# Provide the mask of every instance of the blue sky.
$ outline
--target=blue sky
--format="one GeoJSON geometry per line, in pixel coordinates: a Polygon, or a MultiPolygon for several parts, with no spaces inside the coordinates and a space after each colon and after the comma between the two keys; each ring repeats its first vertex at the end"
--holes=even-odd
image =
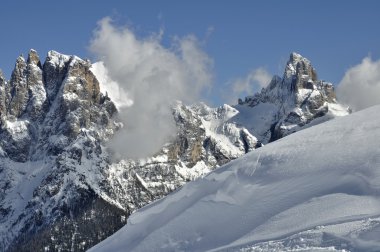
{"type": "Polygon", "coordinates": [[[53,49],[66,54],[73,54],[90,59],[94,57],[88,49],[90,40],[99,20],[107,16],[111,16],[117,25],[129,25],[138,37],[146,37],[162,28],[164,32],[162,43],[169,47],[173,36],[184,36],[193,33],[202,43],[203,49],[214,62],[214,83],[210,100],[216,104],[223,101],[218,92],[230,81],[245,76],[252,70],[262,67],[271,74],[282,74],[285,63],[291,51],[296,51],[311,60],[320,78],[338,84],[346,71],[351,67],[360,63],[364,57],[369,55],[376,60],[380,58],[380,1],[225,1],[116,1],[112,0],[102,1],[49,1],[45,0],[35,1],[7,1],[2,1],[0,19],[1,42],[0,47],[0,67],[8,79],[18,54],[27,54],[30,48],[35,48],[43,59],[49,50],[53,49]]]}

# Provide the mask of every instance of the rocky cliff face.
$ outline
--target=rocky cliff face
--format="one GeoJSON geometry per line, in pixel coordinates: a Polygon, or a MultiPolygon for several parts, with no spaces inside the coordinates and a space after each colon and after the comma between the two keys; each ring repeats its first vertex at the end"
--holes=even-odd
{"type": "Polygon", "coordinates": [[[31,50],[26,61],[22,56],[18,58],[10,81],[6,81],[0,72],[0,202],[0,251],[83,251],[107,237],[125,224],[130,213],[155,200],[161,198],[189,181],[193,180],[230,161],[269,142],[303,128],[332,118],[339,112],[343,115],[347,112],[336,103],[333,85],[317,80],[316,73],[309,61],[297,54],[292,54],[282,79],[275,76],[270,85],[260,93],[245,99],[235,106],[224,105],[213,109],[202,103],[188,106],[178,102],[173,109],[173,114],[178,130],[172,142],[168,143],[152,157],[144,159],[112,161],[106,143],[122,125],[114,120],[117,111],[111,100],[100,92],[96,74],[91,71],[90,62],[74,56],[69,56],[50,51],[42,65],[36,52],[31,50]]]}
{"type": "Polygon", "coordinates": [[[332,84],[318,79],[316,71],[312,66],[309,60],[296,53],[292,53],[285,69],[283,77],[274,76],[268,86],[262,89],[260,93],[245,98],[245,100],[239,100],[239,104],[238,109],[247,106],[255,110],[260,110],[265,107],[269,108],[269,115],[264,118],[271,125],[259,126],[252,130],[259,132],[256,136],[263,142],[266,143],[273,141],[304,128],[317,124],[330,119],[336,116],[343,116],[348,114],[349,110],[338,103],[336,99],[334,88],[332,84]]]}
{"type": "Polygon", "coordinates": [[[116,110],[114,104],[99,91],[99,83],[90,69],[90,63],[73,56],[65,56],[53,51],[49,52],[44,64],[42,65],[35,50],[31,50],[26,61],[21,55],[17,60],[10,82],[6,82],[2,76],[0,80],[1,121],[0,138],[0,187],[2,191],[0,199],[0,250],[23,251],[27,248],[42,250],[46,247],[51,251],[79,249],[99,241],[119,228],[124,222],[119,217],[128,214],[126,210],[118,208],[101,198],[98,192],[92,188],[92,178],[97,176],[107,164],[107,155],[103,153],[101,143],[108,139],[119,125],[111,119],[116,110]],[[83,232],[84,225],[95,225],[96,219],[105,217],[112,225],[94,234],[94,230],[83,232]],[[91,179],[86,175],[91,174],[91,179]]]}

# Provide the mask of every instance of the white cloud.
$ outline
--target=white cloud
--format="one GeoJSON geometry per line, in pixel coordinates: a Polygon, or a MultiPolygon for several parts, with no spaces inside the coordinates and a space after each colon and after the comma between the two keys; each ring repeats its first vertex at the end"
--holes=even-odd
{"type": "Polygon", "coordinates": [[[123,107],[129,107],[133,105],[133,100],[129,98],[128,94],[125,90],[121,88],[119,84],[111,79],[108,73],[107,69],[102,61],[100,61],[95,63],[91,65],[91,70],[95,75],[100,85],[100,91],[104,94],[106,94],[111,98],[118,110],[123,109],[125,108],[123,107]]]}
{"type": "Polygon", "coordinates": [[[369,57],[365,57],[361,63],[349,69],[345,74],[342,80],[337,88],[337,96],[338,100],[348,105],[355,111],[361,110],[368,107],[378,104],[380,104],[380,60],[374,61],[369,57]]]}
{"type": "MultiPolygon", "coordinates": [[[[147,38],[138,38],[129,27],[115,27],[110,18],[105,18],[99,21],[89,48],[103,63],[108,73],[108,78],[119,85],[123,95],[125,104],[131,106],[122,108],[119,114],[125,126],[113,139],[111,146],[122,155],[135,158],[148,156],[157,151],[171,136],[175,135],[175,125],[172,115],[171,106],[177,99],[188,103],[196,101],[203,90],[210,88],[212,80],[211,70],[212,66],[212,61],[205,52],[201,49],[197,39],[191,35],[181,38],[175,38],[168,49],[161,44],[162,31],[147,38]]],[[[122,97],[118,97],[118,103],[123,102],[122,97]]]]}
{"type": "Polygon", "coordinates": [[[236,103],[238,98],[243,98],[242,96],[248,95],[252,95],[268,85],[270,83],[272,76],[262,67],[250,71],[244,78],[238,78],[228,83],[229,85],[229,91],[227,95],[225,95],[230,103],[236,103]]]}

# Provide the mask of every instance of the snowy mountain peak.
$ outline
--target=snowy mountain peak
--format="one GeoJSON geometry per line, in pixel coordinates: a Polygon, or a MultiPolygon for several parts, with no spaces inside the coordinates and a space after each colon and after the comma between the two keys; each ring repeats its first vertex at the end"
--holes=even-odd
{"type": "Polygon", "coordinates": [[[288,64],[293,64],[291,65],[296,66],[298,62],[302,62],[300,61],[310,64],[310,61],[306,58],[304,57],[300,54],[296,52],[292,52],[289,59],[288,64]]]}
{"type": "Polygon", "coordinates": [[[45,63],[46,64],[50,65],[54,65],[54,66],[62,68],[68,62],[72,56],[62,54],[53,50],[52,50],[48,52],[47,57],[45,63]]]}
{"type": "Polygon", "coordinates": [[[27,64],[32,64],[37,65],[41,70],[42,68],[42,67],[39,56],[36,50],[32,49],[29,52],[27,62],[27,64]]]}
{"type": "Polygon", "coordinates": [[[19,63],[20,64],[24,62],[25,64],[25,59],[23,54],[21,54],[17,57],[16,62],[16,67],[19,63]]]}
{"type": "MultiPolygon", "coordinates": [[[[98,81],[91,71],[89,62],[74,56],[67,56],[54,51],[49,52],[42,67],[37,51],[32,49],[29,53],[27,62],[21,55],[17,60],[9,84],[5,85],[5,79],[1,78],[0,88],[1,126],[0,133],[4,138],[1,142],[4,155],[16,161],[26,161],[38,152],[57,153],[57,142],[49,142],[54,136],[68,137],[75,138],[83,128],[88,128],[95,124],[108,127],[108,119],[116,110],[114,105],[100,93],[98,81]],[[20,126],[17,131],[8,126],[16,124],[20,126]],[[40,145],[38,150],[32,148],[33,143],[40,145]],[[106,113],[103,118],[94,115],[106,113]],[[99,124],[100,118],[103,123],[99,124]]],[[[61,152],[65,146],[59,141],[61,152]]]]}
{"type": "Polygon", "coordinates": [[[268,107],[268,104],[272,104],[272,113],[266,116],[267,123],[271,124],[271,129],[266,131],[261,128],[256,130],[263,136],[262,142],[266,143],[280,138],[296,131],[303,127],[307,127],[332,118],[336,116],[344,115],[348,115],[348,110],[337,102],[334,87],[331,83],[318,80],[317,74],[310,61],[299,54],[291,52],[289,60],[286,65],[283,78],[274,75],[270,84],[259,93],[246,97],[245,100],[239,100],[239,105],[253,107],[268,107]]]}
{"type": "Polygon", "coordinates": [[[291,92],[298,92],[299,89],[314,89],[313,82],[317,81],[317,75],[316,71],[312,66],[310,61],[306,58],[294,52],[290,54],[290,57],[285,68],[284,77],[284,84],[288,87],[291,92]]]}
{"type": "Polygon", "coordinates": [[[287,63],[287,66],[291,66],[295,70],[294,74],[296,73],[297,65],[304,65],[308,67],[308,68],[312,68],[311,65],[311,61],[306,58],[302,56],[302,55],[295,52],[292,52],[290,55],[289,59],[287,63]]]}
{"type": "Polygon", "coordinates": [[[58,52],[54,50],[49,50],[51,51],[48,51],[47,55],[47,59],[51,59],[55,58],[62,59],[67,59],[64,61],[68,61],[68,59],[71,59],[69,58],[73,56],[63,54],[58,52]]]}
{"type": "Polygon", "coordinates": [[[26,66],[26,61],[23,55],[20,55],[16,60],[15,66],[12,72],[11,79],[16,77],[16,79],[18,75],[19,76],[23,75],[23,71],[25,70],[26,66]]]}

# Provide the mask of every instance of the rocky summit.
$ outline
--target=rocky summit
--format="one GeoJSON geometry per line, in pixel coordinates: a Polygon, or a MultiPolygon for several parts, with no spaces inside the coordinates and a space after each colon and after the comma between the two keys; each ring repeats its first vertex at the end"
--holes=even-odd
{"type": "Polygon", "coordinates": [[[249,111],[257,114],[264,111],[261,120],[254,124],[249,125],[250,129],[256,132],[255,136],[259,137],[262,142],[267,143],[273,141],[307,127],[317,124],[335,117],[347,115],[350,111],[337,102],[333,84],[318,79],[316,71],[312,66],[309,60],[296,53],[291,53],[290,58],[286,65],[283,77],[274,76],[268,86],[252,96],[248,96],[244,100],[240,99],[237,108],[246,111],[245,106],[250,107],[258,112],[249,111]]]}
{"type": "Polygon", "coordinates": [[[178,129],[172,141],[166,144],[152,157],[138,160],[123,159],[116,161],[112,158],[107,143],[123,125],[116,120],[118,111],[109,97],[100,92],[99,83],[89,61],[51,51],[42,64],[36,51],[31,50],[26,61],[21,55],[16,61],[15,68],[8,82],[0,72],[0,206],[0,251],[83,251],[111,235],[123,226],[132,212],[155,200],[159,199],[188,182],[206,174],[222,165],[270,142],[302,129],[348,113],[337,101],[332,84],[318,80],[316,72],[309,61],[298,54],[292,53],[282,78],[275,76],[269,85],[260,92],[239,101],[236,106],[224,105],[217,108],[211,108],[202,103],[189,106],[178,102],[173,108],[173,117],[178,129]]]}

